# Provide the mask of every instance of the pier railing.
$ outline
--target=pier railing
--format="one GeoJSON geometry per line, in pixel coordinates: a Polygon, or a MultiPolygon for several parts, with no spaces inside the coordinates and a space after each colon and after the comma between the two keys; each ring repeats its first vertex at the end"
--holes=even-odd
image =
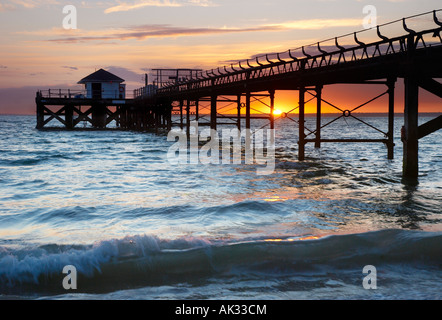
{"type": "Polygon", "coordinates": [[[135,99],[136,98],[147,98],[152,97],[156,94],[158,89],[157,86],[151,85],[150,85],[137,89],[135,89],[133,93],[135,99]]]}
{"type": "Polygon", "coordinates": [[[86,90],[82,90],[62,89],[49,89],[47,90],[40,90],[39,93],[42,98],[86,98],[87,92],[86,90]]]}
{"type": "Polygon", "coordinates": [[[274,76],[298,71],[331,66],[350,62],[354,62],[379,57],[383,57],[394,54],[403,54],[412,49],[428,48],[442,45],[442,22],[438,19],[437,15],[442,9],[401,19],[378,26],[374,28],[360,31],[329,39],[295,49],[279,53],[260,55],[250,59],[239,61],[237,63],[197,73],[196,79],[185,81],[159,89],[157,94],[165,96],[182,92],[196,91],[204,89],[274,76]],[[429,29],[417,32],[407,25],[408,21],[414,18],[422,19],[432,13],[429,29]],[[390,25],[402,27],[402,36],[388,37],[382,33],[381,28],[390,25]],[[360,40],[360,34],[372,30],[380,40],[366,44],[360,40]],[[346,46],[339,43],[342,38],[353,37],[354,45],[346,46]],[[328,44],[332,41],[332,45],[328,44]]]}
{"type": "MultiPolygon", "coordinates": [[[[87,90],[65,89],[49,89],[47,90],[40,90],[39,95],[43,98],[50,98],[71,99],[88,99],[88,94],[87,90]]],[[[126,93],[122,94],[117,90],[101,90],[97,92],[92,92],[92,96],[98,96],[103,99],[129,99],[134,97],[134,93],[126,91],[126,93]]]]}

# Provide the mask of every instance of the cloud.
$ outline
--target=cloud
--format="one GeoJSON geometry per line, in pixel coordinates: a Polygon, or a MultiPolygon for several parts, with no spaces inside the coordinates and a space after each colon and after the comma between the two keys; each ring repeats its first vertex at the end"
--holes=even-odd
{"type": "Polygon", "coordinates": [[[361,26],[363,20],[359,19],[352,19],[345,18],[341,19],[310,19],[302,20],[287,22],[279,24],[274,24],[272,25],[287,29],[306,30],[316,30],[334,27],[346,27],[361,26]]]}
{"type": "Polygon", "coordinates": [[[12,5],[8,3],[0,3],[0,12],[7,11],[15,9],[16,8],[12,5]]]}
{"type": "Polygon", "coordinates": [[[64,68],[74,70],[78,70],[78,68],[77,67],[67,66],[62,66],[62,68],[64,68]]]}
{"type": "Polygon", "coordinates": [[[55,5],[60,3],[56,0],[6,0],[1,2],[3,2],[4,3],[0,3],[0,11],[14,10],[19,8],[32,9],[38,7],[40,7],[46,5],[55,5]]]}
{"type": "Polygon", "coordinates": [[[113,66],[109,66],[104,68],[107,71],[116,75],[123,79],[127,82],[134,82],[139,83],[141,82],[143,78],[143,74],[135,72],[123,67],[113,66]]]}
{"type": "Polygon", "coordinates": [[[308,19],[306,20],[291,21],[275,24],[267,24],[242,28],[236,27],[224,27],[220,28],[212,27],[203,27],[199,28],[185,27],[178,27],[167,24],[157,24],[133,26],[111,30],[107,30],[85,31],[81,32],[76,29],[78,36],[51,39],[48,41],[57,42],[74,42],[97,41],[124,40],[134,39],[141,40],[162,37],[195,36],[215,34],[241,33],[252,32],[287,31],[288,30],[315,30],[336,27],[361,27],[361,19],[308,19]]]}
{"type": "Polygon", "coordinates": [[[208,27],[204,28],[198,28],[176,27],[164,24],[165,25],[148,25],[129,27],[122,29],[114,30],[113,33],[104,33],[99,31],[94,34],[94,32],[90,32],[83,36],[60,38],[48,40],[54,42],[67,42],[90,41],[119,40],[126,40],[133,39],[144,40],[149,38],[164,37],[191,36],[214,34],[241,33],[246,32],[269,31],[273,31],[282,30],[283,28],[276,26],[262,26],[246,28],[212,28],[208,27]]]}
{"type": "Polygon", "coordinates": [[[208,0],[137,0],[139,1],[125,2],[119,2],[119,4],[108,8],[104,11],[107,14],[117,12],[129,11],[138,9],[146,7],[172,7],[195,6],[200,6],[204,7],[213,6],[213,4],[208,0]]]}

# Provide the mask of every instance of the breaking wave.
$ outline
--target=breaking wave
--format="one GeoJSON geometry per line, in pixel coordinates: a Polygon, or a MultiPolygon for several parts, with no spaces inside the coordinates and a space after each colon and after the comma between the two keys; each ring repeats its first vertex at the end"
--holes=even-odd
{"type": "Polygon", "coordinates": [[[442,233],[399,230],[382,230],[367,233],[329,236],[317,239],[313,237],[303,238],[298,237],[279,239],[258,239],[235,243],[220,241],[212,241],[202,238],[161,239],[151,236],[129,236],[122,239],[113,239],[99,242],[92,245],[61,245],[49,244],[30,249],[10,249],[0,246],[0,294],[18,294],[24,292],[47,293],[52,294],[63,293],[62,280],[66,275],[61,272],[66,264],[75,266],[78,273],[78,291],[93,293],[105,292],[151,285],[160,285],[234,276],[240,274],[253,275],[257,277],[277,277],[290,275],[294,273],[307,275],[326,271],[360,269],[366,265],[424,265],[437,270],[442,265],[442,233]]]}

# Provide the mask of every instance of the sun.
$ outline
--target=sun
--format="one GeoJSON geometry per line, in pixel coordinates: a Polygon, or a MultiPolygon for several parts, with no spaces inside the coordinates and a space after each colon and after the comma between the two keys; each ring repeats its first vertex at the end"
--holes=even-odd
{"type": "Polygon", "coordinates": [[[274,111],[273,109],[273,115],[281,115],[283,112],[280,110],[279,109],[275,109],[274,111]]]}

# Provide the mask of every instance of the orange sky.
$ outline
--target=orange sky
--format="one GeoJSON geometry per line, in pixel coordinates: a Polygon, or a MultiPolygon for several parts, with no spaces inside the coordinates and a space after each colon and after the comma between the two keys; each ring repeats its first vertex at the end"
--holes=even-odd
{"type": "MultiPolygon", "coordinates": [[[[439,8],[439,0],[389,0],[355,1],[345,0],[323,1],[277,0],[271,1],[255,0],[110,0],[105,2],[48,0],[3,0],[0,6],[0,114],[35,114],[35,94],[37,90],[75,88],[78,81],[101,67],[126,80],[128,92],[142,86],[144,74],[155,68],[196,68],[206,70],[265,53],[282,52],[286,50],[362,29],[362,23],[365,17],[363,9],[366,4],[376,6],[378,24],[439,8]],[[62,24],[65,16],[62,11],[67,4],[76,6],[78,24],[77,29],[65,30],[62,24]]],[[[382,92],[385,88],[381,86],[329,86],[324,89],[324,98],[344,109],[351,109],[382,92]]],[[[297,105],[297,92],[277,92],[275,104],[277,108],[285,112],[297,105]]],[[[420,107],[421,112],[441,112],[439,100],[423,92],[420,107]]],[[[386,112],[386,97],[361,109],[362,112],[386,112]]],[[[398,83],[396,112],[402,112],[402,84],[400,79],[398,83]]],[[[306,112],[314,112],[315,102],[307,105],[306,112]]],[[[323,112],[336,112],[324,104],[323,112]]],[[[375,35],[368,33],[366,41],[375,35]]]]}

